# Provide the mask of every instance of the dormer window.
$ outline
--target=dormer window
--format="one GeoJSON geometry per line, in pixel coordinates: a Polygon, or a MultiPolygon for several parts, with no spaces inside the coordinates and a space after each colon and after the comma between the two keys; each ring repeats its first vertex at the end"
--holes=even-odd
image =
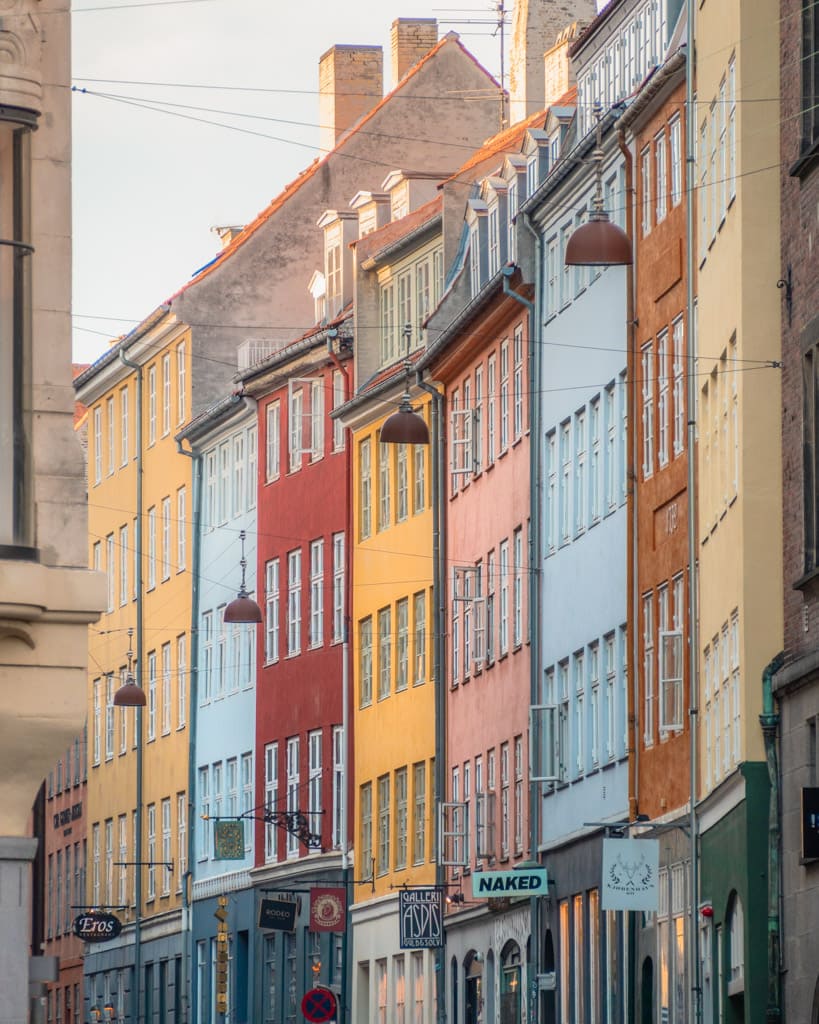
{"type": "Polygon", "coordinates": [[[513,263],[517,261],[515,226],[514,222],[518,209],[518,186],[516,178],[509,183],[508,193],[508,219],[507,217],[508,239],[507,249],[508,257],[508,261],[513,263]]]}
{"type": "Polygon", "coordinates": [[[320,271],[315,271],[308,287],[314,302],[314,310],[315,322],[317,324],[326,322],[327,313],[326,292],[326,280],[324,274],[320,271]]]}
{"type": "Polygon", "coordinates": [[[393,221],[398,220],[404,217],[410,212],[409,205],[409,182],[404,182],[394,189],[391,194],[391,217],[393,221]]]}
{"type": "Polygon", "coordinates": [[[481,285],[480,266],[480,253],[479,230],[477,221],[472,224],[470,231],[470,273],[471,293],[473,297],[479,293],[481,285]]]}
{"type": "Polygon", "coordinates": [[[533,195],[537,188],[538,184],[538,163],[537,156],[535,153],[529,160],[527,164],[527,196],[533,195]]]}
{"type": "Polygon", "coordinates": [[[500,270],[500,248],[499,225],[499,208],[496,200],[489,208],[488,215],[488,277],[492,277],[500,270]]]}
{"type": "Polygon", "coordinates": [[[341,225],[339,224],[327,231],[325,238],[325,265],[327,312],[330,316],[334,316],[339,310],[342,302],[342,278],[341,225]]]}
{"type": "Polygon", "coordinates": [[[559,131],[550,141],[550,166],[554,166],[557,162],[560,156],[561,140],[561,134],[559,131]]]}

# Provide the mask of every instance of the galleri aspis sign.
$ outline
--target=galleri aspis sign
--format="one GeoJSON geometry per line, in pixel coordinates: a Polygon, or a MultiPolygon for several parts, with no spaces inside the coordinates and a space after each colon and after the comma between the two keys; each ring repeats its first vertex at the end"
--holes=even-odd
{"type": "Polygon", "coordinates": [[[433,887],[402,890],[399,894],[400,949],[410,949],[438,948],[443,946],[443,906],[442,891],[433,887]]]}
{"type": "Polygon", "coordinates": [[[120,920],[114,915],[106,912],[98,911],[90,911],[79,915],[73,920],[73,931],[76,936],[87,943],[100,943],[113,940],[120,935],[122,927],[120,920]]]}

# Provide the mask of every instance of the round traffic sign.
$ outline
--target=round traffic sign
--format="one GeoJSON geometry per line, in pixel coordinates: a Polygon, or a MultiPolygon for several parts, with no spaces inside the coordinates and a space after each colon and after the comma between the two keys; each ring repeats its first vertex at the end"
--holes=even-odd
{"type": "Polygon", "coordinates": [[[313,1024],[319,1024],[330,1021],[336,1015],[336,1000],[332,991],[324,988],[314,988],[306,992],[302,1000],[301,1007],[305,1019],[313,1024]]]}

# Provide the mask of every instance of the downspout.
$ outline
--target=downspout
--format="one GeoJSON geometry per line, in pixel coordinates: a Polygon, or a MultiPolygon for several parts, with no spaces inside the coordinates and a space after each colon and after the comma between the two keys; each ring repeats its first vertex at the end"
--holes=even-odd
{"type": "MultiPolygon", "coordinates": [[[[445,462],[445,436],[443,418],[444,397],[436,388],[424,381],[420,371],[417,375],[417,386],[432,397],[431,438],[431,489],[433,528],[433,592],[435,600],[433,614],[434,645],[433,650],[433,669],[435,684],[435,739],[434,806],[438,808],[445,799],[446,711],[446,681],[444,676],[445,656],[444,652],[445,604],[446,596],[445,591],[446,575],[444,570],[445,548],[444,523],[445,519],[443,474],[445,462]]],[[[445,946],[435,950],[436,974],[436,1019],[439,1024],[446,1023],[446,979],[445,946]]],[[[436,887],[442,892],[447,881],[440,848],[436,850],[436,887]]],[[[440,835],[436,843],[440,847],[440,835]]]]}
{"type": "Polygon", "coordinates": [[[192,866],[195,861],[195,833],[196,817],[195,813],[196,757],[196,714],[198,706],[198,624],[200,609],[201,525],[202,485],[202,454],[194,450],[188,451],[183,448],[181,440],[177,439],[177,452],[192,460],[192,558],[191,611],[189,665],[188,764],[188,776],[187,867],[182,886],[183,910],[185,917],[185,926],[189,933],[186,954],[183,958],[183,990],[188,998],[188,1022],[196,1019],[192,990],[194,955],[192,886],[193,882],[192,866]],[[184,977],[187,968],[188,978],[184,977]]]}
{"type": "MultiPolygon", "coordinates": [[[[128,359],[121,348],[119,354],[122,364],[136,372],[136,529],[135,541],[137,606],[136,613],[136,684],[142,689],[144,657],[143,561],[142,556],[143,502],[143,378],[141,365],[128,359]]],[[[143,743],[143,707],[135,707],[137,740],[136,755],[136,805],[134,847],[135,873],[134,971],[132,1003],[133,1007],[132,1024],[138,1024],[141,1016],[141,935],[142,879],[143,743]]]]}
{"type": "Polygon", "coordinates": [[[687,383],[687,516],[689,579],[688,593],[689,667],[689,802],[690,871],[688,956],[690,971],[692,1022],[698,1024],[702,1018],[701,972],[698,951],[697,918],[699,899],[699,859],[697,803],[698,781],[698,707],[699,651],[697,526],[697,503],[696,401],[697,397],[695,315],[695,289],[696,257],[694,249],[694,217],[693,200],[696,193],[696,168],[695,164],[696,120],[694,97],[696,4],[693,0],[687,0],[686,83],[685,115],[686,121],[686,348],[688,370],[687,383]]]}
{"type": "MultiPolygon", "coordinates": [[[[635,282],[634,263],[627,265],[627,382],[628,420],[631,436],[631,466],[628,475],[629,488],[627,497],[630,510],[630,530],[628,540],[628,557],[630,562],[632,580],[627,595],[627,616],[628,630],[631,640],[632,683],[631,692],[632,707],[628,719],[629,748],[632,755],[628,758],[628,785],[629,821],[636,821],[639,810],[639,652],[639,631],[636,617],[639,604],[639,522],[637,496],[637,486],[639,458],[636,411],[637,405],[634,368],[636,363],[637,341],[635,313],[635,282]]],[[[634,253],[635,246],[633,215],[634,204],[633,163],[632,153],[625,140],[625,129],[617,128],[617,143],[624,158],[625,176],[625,215],[626,231],[634,253]]]]}
{"type": "Polygon", "coordinates": [[[781,834],[780,815],[780,793],[777,736],[780,717],[774,702],[772,676],[783,666],[784,656],[781,651],[764,669],[762,675],[762,712],[759,717],[764,739],[770,787],[769,807],[768,858],[768,913],[767,936],[768,964],[768,993],[765,1019],[768,1024],[778,1024],[782,1017],[780,967],[781,963],[780,910],[781,868],[780,857],[781,834]]]}
{"type": "MultiPolygon", "coordinates": [[[[507,264],[502,271],[503,292],[526,308],[528,316],[528,333],[529,355],[528,359],[530,496],[528,616],[530,653],[530,707],[540,703],[540,617],[539,613],[540,571],[541,474],[539,470],[541,419],[539,384],[541,346],[536,335],[539,273],[535,272],[535,303],[527,299],[511,289],[510,280],[515,267],[507,264]]],[[[539,1024],[540,999],[536,983],[542,959],[540,944],[540,897],[532,896],[530,902],[531,963],[527,966],[530,973],[528,990],[533,993],[531,1004],[533,1009],[532,1024],[539,1024]]],[[[529,856],[532,861],[537,861],[540,816],[539,783],[529,782],[529,856]]],[[[533,765],[533,752],[541,749],[542,738],[533,720],[530,725],[529,746],[529,765],[533,765]]],[[[532,231],[539,249],[540,237],[525,220],[532,231]]],[[[536,258],[535,267],[540,266],[536,258]]]]}
{"type": "MultiPolygon", "coordinates": [[[[343,777],[346,781],[342,796],[343,804],[340,825],[340,840],[342,859],[342,873],[348,914],[353,881],[352,867],[349,861],[349,833],[348,810],[352,774],[348,772],[350,745],[350,727],[352,718],[350,704],[350,638],[352,582],[351,561],[345,548],[344,599],[345,611],[343,622],[342,665],[342,765],[343,777]]],[[[342,963],[339,1017],[338,1024],[343,1024],[349,1017],[348,1000],[351,989],[351,960],[349,946],[349,921],[342,935],[342,963]]],[[[345,484],[346,488],[344,537],[348,547],[352,537],[352,498],[349,445],[345,445],[345,484]]],[[[333,341],[338,335],[338,330],[332,329],[328,331],[327,346],[328,357],[344,379],[344,402],[350,395],[350,382],[348,369],[342,364],[333,348],[333,341]]]]}

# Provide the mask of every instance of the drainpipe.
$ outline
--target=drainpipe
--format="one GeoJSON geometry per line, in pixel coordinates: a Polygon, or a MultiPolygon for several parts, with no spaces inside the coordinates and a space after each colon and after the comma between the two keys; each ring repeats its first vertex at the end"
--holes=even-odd
{"type": "MultiPolygon", "coordinates": [[[[137,666],[135,683],[142,688],[144,653],[143,561],[142,556],[143,502],[143,378],[141,365],[128,359],[121,348],[119,354],[122,364],[136,372],[136,531],[135,540],[137,605],[136,614],[136,648],[137,666]]],[[[140,1022],[141,966],[142,859],[143,773],[143,707],[135,707],[137,740],[136,757],[136,806],[134,847],[135,873],[134,970],[132,1003],[133,1007],[132,1024],[140,1022]]]]}
{"type": "MultiPolygon", "coordinates": [[[[631,755],[628,760],[628,785],[629,821],[636,821],[639,810],[639,716],[640,711],[639,692],[639,631],[637,627],[637,610],[639,606],[639,523],[637,497],[637,486],[639,458],[636,409],[637,403],[634,368],[636,364],[637,342],[635,311],[635,276],[633,263],[627,266],[627,328],[628,332],[627,381],[628,421],[631,426],[631,467],[628,476],[629,485],[630,529],[628,546],[631,565],[632,584],[627,594],[627,619],[631,639],[632,685],[632,708],[628,720],[628,736],[631,755]]],[[[625,130],[618,127],[617,142],[624,159],[625,174],[626,230],[633,252],[635,244],[633,214],[634,194],[632,153],[625,140],[625,130]]]]}
{"type": "MultiPolygon", "coordinates": [[[[446,712],[446,693],[444,641],[445,617],[445,517],[444,494],[445,436],[443,414],[444,396],[436,388],[424,381],[419,371],[416,385],[432,397],[431,466],[431,490],[433,522],[433,591],[435,598],[433,613],[434,644],[433,649],[433,670],[435,682],[435,761],[434,786],[435,808],[439,807],[445,798],[446,712]]],[[[446,1023],[446,979],[445,946],[435,950],[436,972],[436,1019],[439,1024],[446,1023]]],[[[436,858],[436,888],[443,893],[447,877],[441,859],[440,834],[437,838],[438,847],[436,858]]]]}
{"type": "MultiPolygon", "coordinates": [[[[530,437],[529,457],[530,465],[530,496],[528,617],[530,650],[530,706],[540,703],[540,634],[539,630],[540,562],[541,485],[542,475],[539,471],[541,409],[538,386],[539,382],[541,347],[536,336],[536,304],[539,297],[539,274],[535,272],[536,290],[536,302],[526,299],[511,288],[510,281],[515,266],[508,265],[503,268],[503,292],[526,308],[528,315],[528,339],[529,349],[528,372],[530,437]]],[[[542,959],[540,944],[540,897],[532,896],[530,902],[531,962],[529,966],[529,991],[534,993],[530,1001],[532,1008],[532,1024],[539,1024],[540,997],[537,988],[537,979],[542,959]]],[[[537,855],[540,817],[539,783],[529,783],[529,844],[531,861],[537,862],[537,855]]],[[[529,739],[529,762],[531,767],[533,751],[539,751],[542,740],[538,729],[532,722],[529,739]]],[[[535,231],[535,237],[539,244],[539,235],[535,231]]]]}
{"type": "Polygon", "coordinates": [[[194,955],[192,890],[195,849],[196,717],[198,705],[198,623],[200,608],[201,522],[202,490],[202,454],[193,450],[188,451],[183,448],[181,440],[177,439],[177,452],[192,460],[192,519],[191,523],[192,545],[192,594],[191,609],[188,694],[189,700],[188,786],[187,857],[188,868],[182,881],[183,910],[188,933],[187,952],[183,959],[183,989],[187,998],[188,1022],[196,1018],[192,997],[192,986],[194,955]]]}
{"type": "MultiPolygon", "coordinates": [[[[350,648],[351,572],[348,568],[344,577],[344,594],[345,612],[343,624],[342,661],[342,767],[344,779],[348,780],[342,792],[343,805],[340,823],[340,840],[342,859],[342,875],[348,905],[353,881],[349,852],[348,816],[349,780],[353,777],[348,771],[350,748],[350,648]]],[[[351,989],[351,960],[349,948],[349,927],[345,926],[342,936],[342,961],[339,1024],[348,1019],[348,1000],[351,989]]],[[[330,329],[327,338],[327,355],[344,379],[344,402],[350,397],[350,382],[348,369],[339,359],[333,348],[333,341],[338,335],[337,329],[330,329]]],[[[346,489],[344,538],[348,542],[352,537],[352,492],[350,486],[349,445],[345,445],[345,460],[347,467],[345,474],[346,489]]]]}
{"type": "Polygon", "coordinates": [[[780,861],[781,826],[780,821],[780,790],[777,745],[777,735],[780,718],[774,702],[772,676],[783,666],[784,656],[781,651],[765,668],[762,675],[763,695],[763,710],[759,717],[764,739],[770,787],[769,807],[768,862],[768,915],[767,938],[768,960],[768,994],[765,1019],[768,1024],[778,1024],[782,1017],[780,967],[781,963],[780,912],[781,867],[780,861]]]}
{"type": "Polygon", "coordinates": [[[689,575],[688,597],[689,637],[689,785],[690,791],[689,826],[690,848],[689,939],[688,954],[691,982],[691,1018],[694,1024],[699,1024],[702,1018],[702,997],[698,948],[697,917],[699,894],[699,861],[697,801],[698,773],[698,722],[699,634],[696,500],[697,488],[696,409],[697,398],[695,316],[695,293],[696,255],[694,249],[694,213],[693,200],[696,193],[696,114],[694,100],[696,4],[693,0],[687,1],[686,86],[685,112],[686,122],[686,352],[688,369],[687,384],[687,518],[689,575]]]}

